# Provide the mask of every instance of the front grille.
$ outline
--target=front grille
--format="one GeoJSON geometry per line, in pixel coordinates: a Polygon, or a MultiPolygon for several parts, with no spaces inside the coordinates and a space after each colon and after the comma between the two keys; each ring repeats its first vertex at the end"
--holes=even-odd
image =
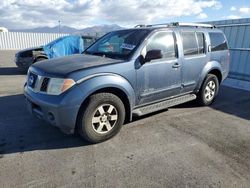
{"type": "Polygon", "coordinates": [[[50,79],[46,77],[45,77],[42,82],[41,86],[40,91],[45,92],[47,91],[47,89],[49,82],[50,79]]]}
{"type": "Polygon", "coordinates": [[[51,78],[41,76],[36,74],[32,72],[29,72],[27,82],[27,84],[30,89],[36,93],[41,92],[46,92],[47,90],[50,79],[51,78]]]}

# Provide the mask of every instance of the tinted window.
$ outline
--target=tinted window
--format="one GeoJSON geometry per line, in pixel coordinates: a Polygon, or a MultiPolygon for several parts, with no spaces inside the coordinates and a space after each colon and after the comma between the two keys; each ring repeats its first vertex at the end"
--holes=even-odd
{"type": "Polygon", "coordinates": [[[211,44],[211,51],[219,51],[228,49],[227,43],[225,38],[223,34],[221,33],[209,33],[211,44]]]}
{"type": "Polygon", "coordinates": [[[198,54],[198,48],[195,32],[182,32],[182,37],[183,47],[183,51],[184,55],[194,55],[198,54]]]}
{"type": "Polygon", "coordinates": [[[195,33],[197,34],[198,46],[198,50],[199,54],[205,53],[205,41],[204,34],[199,32],[195,33]]]}
{"type": "Polygon", "coordinates": [[[175,48],[175,42],[174,38],[173,33],[169,32],[160,32],[158,33],[152,37],[146,47],[147,52],[148,51],[152,50],[156,50],[157,49],[162,51],[163,57],[164,58],[171,58],[176,57],[175,48]]]}

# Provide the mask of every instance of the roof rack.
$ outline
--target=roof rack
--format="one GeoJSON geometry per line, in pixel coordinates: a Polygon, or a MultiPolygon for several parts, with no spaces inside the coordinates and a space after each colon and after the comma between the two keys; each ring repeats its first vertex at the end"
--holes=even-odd
{"type": "Polygon", "coordinates": [[[172,25],[168,24],[154,24],[150,25],[141,24],[137,25],[133,28],[137,28],[148,27],[158,27],[156,26],[163,27],[161,26],[169,27],[172,25]]]}
{"type": "Polygon", "coordinates": [[[156,24],[150,25],[136,25],[135,28],[148,27],[180,27],[178,26],[185,27],[194,27],[199,28],[197,27],[208,28],[215,28],[215,25],[208,24],[194,23],[187,23],[177,22],[173,22],[171,23],[156,24]]]}
{"type": "Polygon", "coordinates": [[[179,26],[192,27],[196,27],[211,28],[215,28],[215,25],[208,24],[196,23],[188,23],[176,22],[172,22],[174,23],[170,23],[174,26],[179,26]]]}
{"type": "Polygon", "coordinates": [[[140,24],[133,27],[136,28],[146,27],[148,26],[144,24],[140,24]]]}

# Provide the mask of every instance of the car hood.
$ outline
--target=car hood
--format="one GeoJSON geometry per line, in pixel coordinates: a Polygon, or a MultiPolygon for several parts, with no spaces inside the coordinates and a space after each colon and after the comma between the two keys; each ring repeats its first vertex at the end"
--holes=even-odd
{"type": "Polygon", "coordinates": [[[34,69],[39,70],[46,73],[46,74],[55,75],[60,75],[64,76],[75,71],[77,71],[83,69],[92,67],[105,65],[110,64],[123,62],[123,60],[120,60],[103,57],[90,55],[80,54],[76,54],[78,55],[72,55],[64,57],[51,59],[52,60],[43,60],[45,61],[38,62],[32,65],[31,70],[34,69]]]}
{"type": "Polygon", "coordinates": [[[17,53],[22,53],[28,51],[38,50],[42,50],[43,48],[41,45],[40,47],[36,47],[28,48],[18,51],[17,53]]]}

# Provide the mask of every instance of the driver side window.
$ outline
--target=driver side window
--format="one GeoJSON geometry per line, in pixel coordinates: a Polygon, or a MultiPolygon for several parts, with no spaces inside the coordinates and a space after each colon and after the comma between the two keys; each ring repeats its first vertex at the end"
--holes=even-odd
{"type": "Polygon", "coordinates": [[[173,32],[160,32],[154,35],[150,38],[148,43],[146,46],[146,52],[150,51],[151,50],[161,50],[163,57],[161,58],[175,58],[176,56],[175,42],[173,34],[173,32]]]}

